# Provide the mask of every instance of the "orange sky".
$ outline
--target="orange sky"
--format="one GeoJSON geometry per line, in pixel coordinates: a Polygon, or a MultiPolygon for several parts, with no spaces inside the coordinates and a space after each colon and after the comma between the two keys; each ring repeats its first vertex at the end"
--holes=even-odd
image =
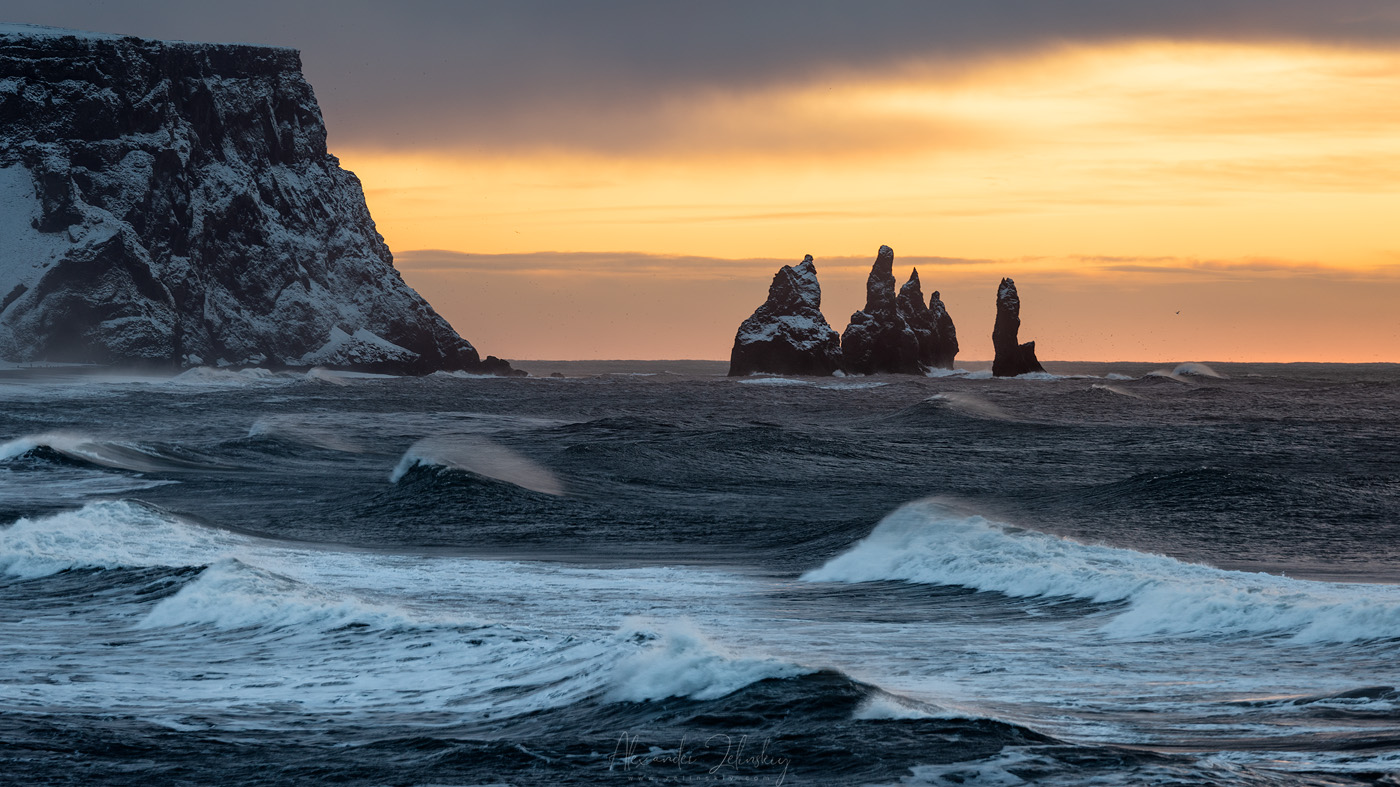
{"type": "Polygon", "coordinates": [[[332,129],[332,149],[362,180],[372,212],[407,280],[483,352],[510,358],[727,358],[737,324],[761,303],[776,266],[813,254],[823,283],[825,316],[839,332],[863,301],[865,274],[879,244],[895,248],[898,278],[918,263],[926,291],[940,288],[959,329],[964,359],[988,359],[995,284],[1004,274],[1016,277],[1023,299],[1023,337],[1036,339],[1043,360],[1400,361],[1400,177],[1400,51],[1371,48],[1139,40],[956,63],[911,62],[883,71],[748,89],[683,91],[650,106],[598,113],[587,133],[626,137],[615,149],[462,146],[414,150],[338,146],[332,129]]]}

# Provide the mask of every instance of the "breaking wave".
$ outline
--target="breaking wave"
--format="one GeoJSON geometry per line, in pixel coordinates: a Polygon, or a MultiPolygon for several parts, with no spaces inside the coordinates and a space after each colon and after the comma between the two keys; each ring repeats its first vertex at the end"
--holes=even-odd
{"type": "Polygon", "coordinates": [[[615,669],[614,685],[609,694],[612,699],[637,702],[682,697],[698,700],[717,699],[761,680],[793,677],[814,671],[772,658],[738,655],[711,641],[695,627],[681,622],[669,622],[661,626],[636,628],[628,639],[648,643],[647,647],[621,661],[615,669]]]}
{"type": "MultiPolygon", "coordinates": [[[[44,518],[22,519],[0,529],[0,574],[38,581],[72,569],[176,568],[177,591],[143,600],[144,611],[131,617],[128,634],[197,651],[213,646],[224,665],[193,684],[129,665],[141,674],[103,688],[137,703],[162,696],[153,684],[190,695],[186,699],[211,712],[235,694],[241,702],[278,702],[294,684],[299,704],[341,712],[397,713],[403,705],[466,718],[488,712],[496,719],[581,703],[651,702],[674,697],[702,701],[720,698],[758,682],[807,675],[814,670],[758,653],[747,653],[716,643],[688,620],[626,619],[618,629],[568,633],[541,629],[538,621],[482,621],[457,604],[399,605],[399,600],[421,598],[426,588],[402,583],[436,583],[444,573],[481,575],[495,567],[507,584],[520,579],[507,565],[443,557],[412,569],[396,556],[323,551],[191,524],[149,505],[129,502],[103,502],[44,518]],[[342,585],[341,578],[366,579],[376,590],[342,585]],[[291,576],[307,567],[309,577],[291,576]]],[[[124,603],[143,603],[138,593],[124,603]]],[[[603,582],[630,580],[608,575],[603,582]]]]}
{"type": "Polygon", "coordinates": [[[1127,549],[1083,543],[966,514],[932,501],[906,505],[885,518],[869,536],[841,555],[801,576],[807,582],[858,582],[899,580],[927,584],[961,586],[1019,597],[1068,597],[1125,604],[1101,629],[1110,637],[1137,638],[1159,635],[1288,635],[1300,642],[1346,642],[1400,637],[1400,587],[1303,581],[1275,575],[1230,571],[1127,549]]]}
{"type": "Polygon", "coordinates": [[[1147,373],[1147,377],[1162,377],[1187,383],[1189,377],[1206,377],[1218,379],[1226,379],[1226,376],[1216,371],[1206,364],[1197,362],[1189,362],[1180,364],[1173,368],[1163,368],[1147,373]]]}
{"type": "Polygon", "coordinates": [[[396,484],[416,467],[439,467],[461,470],[545,494],[559,496],[565,493],[562,483],[548,470],[515,451],[477,436],[460,435],[449,438],[426,438],[415,443],[406,451],[390,476],[390,482],[396,484]]]}
{"type": "Polygon", "coordinates": [[[26,458],[49,458],[135,472],[157,472],[190,469],[221,469],[221,465],[209,461],[171,455],[158,449],[131,442],[101,439],[88,435],[65,432],[50,432],[22,437],[0,444],[0,463],[26,458]]]}
{"type": "Polygon", "coordinates": [[[1002,408],[981,398],[966,393],[940,393],[927,398],[926,402],[937,404],[960,414],[978,418],[1011,422],[1020,420],[1002,408]]]}
{"type": "Polygon", "coordinates": [[[217,561],[234,549],[251,543],[252,538],[183,521],[153,506],[129,501],[109,501],[88,504],[79,509],[39,518],[23,518],[0,530],[0,572],[24,578],[36,578],[78,568],[126,568],[203,566],[217,561]]]}

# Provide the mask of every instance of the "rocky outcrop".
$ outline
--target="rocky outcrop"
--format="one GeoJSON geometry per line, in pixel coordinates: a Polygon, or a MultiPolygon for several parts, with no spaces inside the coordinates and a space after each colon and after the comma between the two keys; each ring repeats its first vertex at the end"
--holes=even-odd
{"type": "Polygon", "coordinates": [[[928,305],[924,305],[920,279],[916,267],[907,282],[901,287],[897,299],[897,310],[900,316],[916,335],[919,349],[918,360],[925,369],[951,369],[958,350],[955,330],[952,321],[942,303],[937,292],[933,294],[928,305]]]}
{"type": "Polygon", "coordinates": [[[1014,282],[1011,278],[1003,278],[999,286],[997,297],[997,312],[992,338],[995,353],[992,371],[994,376],[1004,377],[1045,371],[1036,358],[1034,341],[1018,344],[1020,302],[1014,282]]]}
{"type": "Polygon", "coordinates": [[[419,373],[442,369],[511,373],[507,362],[479,356],[400,276],[368,212],[360,183],[326,149],[326,128],[295,49],[167,42],[11,25],[0,27],[0,360],[192,365],[215,364],[290,366],[314,364],[419,373]]]}
{"type": "Polygon", "coordinates": [[[844,371],[857,374],[894,373],[921,374],[923,370],[920,360],[920,338],[900,313],[893,274],[893,250],[881,245],[867,282],[867,301],[864,309],[854,313],[841,339],[844,371]]]}
{"type": "Polygon", "coordinates": [[[830,375],[841,367],[840,339],[820,312],[821,292],[812,256],[808,255],[796,266],[783,266],[773,278],[766,301],[740,325],[731,354],[730,376],[760,373],[809,375],[830,375]]]}
{"type": "Polygon", "coordinates": [[[953,321],[941,299],[939,291],[934,291],[930,297],[929,307],[931,318],[941,342],[935,351],[929,364],[932,368],[953,369],[955,356],[960,349],[953,321]]]}

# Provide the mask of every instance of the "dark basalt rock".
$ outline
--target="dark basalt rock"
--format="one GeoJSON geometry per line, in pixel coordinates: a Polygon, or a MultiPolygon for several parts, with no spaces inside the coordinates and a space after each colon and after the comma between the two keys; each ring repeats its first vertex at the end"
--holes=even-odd
{"type": "Polygon", "coordinates": [[[935,291],[930,297],[929,308],[931,317],[940,340],[927,364],[932,368],[953,369],[955,356],[960,350],[953,321],[941,299],[939,291],[935,291]]]}
{"type": "Polygon", "coordinates": [[[841,367],[841,352],[839,338],[820,311],[821,291],[812,257],[808,254],[798,266],[783,266],[773,278],[766,301],[740,325],[731,354],[730,376],[758,373],[812,375],[829,375],[841,367]]]}
{"type": "Polygon", "coordinates": [[[995,354],[992,371],[994,376],[1005,377],[1045,371],[1036,358],[1034,341],[1018,344],[1020,302],[1014,282],[1011,278],[1003,278],[998,289],[996,319],[992,336],[995,354]]]}
{"type": "Polygon", "coordinates": [[[481,357],[401,278],[369,214],[359,180],[328,153],[322,117],[295,50],[260,46],[168,42],[11,25],[0,29],[0,331],[0,359],[190,366],[222,362],[235,365],[322,366],[416,373],[443,369],[515,374],[506,361],[481,357]]]}
{"type": "Polygon", "coordinates": [[[942,368],[951,369],[958,349],[955,330],[953,324],[936,292],[932,296],[929,305],[924,304],[919,276],[916,267],[907,282],[901,287],[897,300],[897,312],[918,338],[919,352],[919,361],[925,369],[942,368]]]}
{"type": "Polygon", "coordinates": [[[867,301],[864,309],[854,313],[841,339],[844,371],[857,374],[891,373],[922,374],[923,370],[920,360],[921,352],[919,336],[900,313],[893,274],[893,250],[881,245],[867,282],[867,301]]]}

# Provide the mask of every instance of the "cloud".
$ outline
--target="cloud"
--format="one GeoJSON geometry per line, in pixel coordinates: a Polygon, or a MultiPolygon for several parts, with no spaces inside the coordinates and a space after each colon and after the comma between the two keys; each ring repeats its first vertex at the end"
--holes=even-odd
{"type": "Polygon", "coordinates": [[[892,0],[852,3],[793,0],[766,2],[653,3],[633,0],[581,3],[517,0],[510,2],[309,2],[293,0],[249,0],[236,4],[194,4],[181,0],[98,2],[91,0],[12,0],[5,5],[9,20],[190,40],[240,40],[298,47],[331,125],[332,144],[396,148],[525,145],[635,143],[638,138],[604,119],[642,114],[663,125],[678,116],[674,104],[716,100],[890,73],[917,63],[955,72],[966,64],[1078,43],[1141,39],[1262,42],[1290,41],[1329,45],[1393,46],[1400,41],[1400,10],[1389,0],[1178,0],[1168,4],[1116,0],[1001,0],[990,2],[892,0]]]}
{"type": "MultiPolygon", "coordinates": [[[[477,254],[435,249],[401,251],[395,254],[395,266],[405,272],[418,272],[536,276],[593,277],[660,277],[678,280],[761,278],[769,276],[783,265],[795,264],[802,259],[753,258],[733,259],[706,256],[650,254],[639,252],[550,252],[495,254],[477,254]]],[[[899,257],[900,267],[945,268],[967,266],[985,266],[1003,262],[998,260],[921,256],[899,257]]],[[[867,257],[837,256],[815,259],[819,272],[868,273],[874,258],[873,254],[867,257]]]]}

